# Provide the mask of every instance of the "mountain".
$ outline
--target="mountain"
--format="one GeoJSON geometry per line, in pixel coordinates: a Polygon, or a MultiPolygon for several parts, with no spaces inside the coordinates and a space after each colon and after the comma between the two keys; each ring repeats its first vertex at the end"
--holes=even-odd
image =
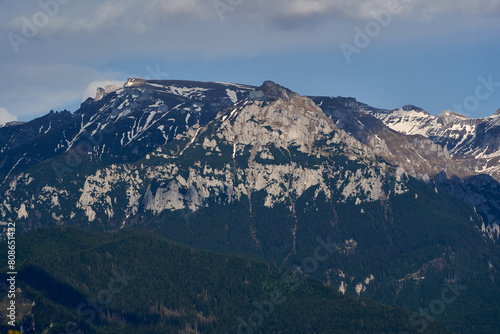
{"type": "Polygon", "coordinates": [[[488,174],[500,181],[500,113],[482,119],[469,119],[462,115],[449,111],[444,111],[438,116],[433,116],[420,109],[412,108],[412,110],[401,109],[387,113],[376,112],[371,114],[383,121],[385,125],[394,130],[407,135],[419,135],[428,138],[437,144],[447,149],[449,156],[455,160],[470,163],[467,167],[479,174],[488,174]]]}
{"type": "MultiPolygon", "coordinates": [[[[494,174],[484,177],[470,167],[481,162],[460,162],[449,149],[420,134],[405,134],[391,128],[374,115],[385,113],[347,98],[304,97],[269,81],[259,87],[225,84],[130,79],[124,88],[101,90],[96,99],[86,101],[75,114],[62,116],[70,122],[24,144],[6,144],[5,157],[15,156],[22,160],[5,169],[0,212],[4,222],[16,222],[19,232],[59,225],[68,225],[94,231],[118,231],[137,226],[153,230],[170,240],[192,247],[250,257],[312,276],[343,294],[367,297],[395,307],[403,307],[415,313],[411,322],[413,330],[437,320],[458,333],[494,333],[500,331],[497,319],[498,310],[500,254],[493,225],[483,216],[487,209],[496,220],[494,174]],[[36,144],[61,147],[35,159],[28,158],[36,144]],[[452,174],[464,185],[456,188],[452,174]],[[318,253],[321,245],[326,245],[328,253],[318,253]],[[448,291],[457,291],[452,303],[448,291]],[[84,136],[100,139],[93,143],[84,136]],[[187,111],[179,103],[192,106],[187,111]]],[[[19,134],[34,125],[29,122],[18,126],[19,134]]],[[[415,107],[404,107],[410,113],[415,107]]]]}
{"type": "Polygon", "coordinates": [[[500,199],[496,191],[500,186],[499,162],[500,152],[500,113],[482,119],[469,119],[464,116],[445,110],[438,116],[434,116],[415,106],[405,106],[399,109],[391,110],[378,109],[359,102],[352,98],[344,98],[312,97],[313,101],[334,121],[337,126],[370,148],[387,162],[402,167],[409,175],[427,182],[431,182],[441,191],[458,198],[474,206],[485,221],[484,231],[494,240],[500,239],[500,199]]]}
{"type": "Polygon", "coordinates": [[[250,86],[220,83],[204,83],[184,81],[148,81],[132,78],[121,88],[112,87],[100,90],[95,100],[90,98],[82,104],[80,109],[73,114],[66,111],[60,112],[52,112],[45,116],[26,123],[22,123],[0,128],[0,174],[5,181],[6,177],[19,172],[49,158],[66,153],[66,159],[63,164],[54,166],[54,176],[62,179],[68,170],[76,168],[83,159],[100,159],[113,156],[119,161],[136,159],[142,156],[142,152],[147,152],[171,140],[178,134],[195,124],[205,124],[212,120],[219,111],[230,106],[239,99],[244,98],[254,89],[250,86]]]}
{"type": "Polygon", "coordinates": [[[340,98],[312,97],[328,116],[332,117],[338,126],[358,137],[371,146],[379,148],[377,152],[388,158],[393,154],[399,165],[403,165],[413,175],[422,178],[436,175],[443,171],[450,175],[462,177],[481,174],[487,174],[500,181],[500,168],[498,162],[500,158],[500,113],[482,119],[469,119],[462,115],[449,111],[444,111],[438,116],[434,116],[415,106],[405,106],[399,109],[391,110],[385,110],[370,107],[351,98],[340,98]],[[407,154],[410,161],[404,162],[402,154],[407,154]],[[394,143],[402,140],[402,144],[398,145],[394,143]]]}
{"type": "MultiPolygon", "coordinates": [[[[27,219],[21,228],[28,229],[37,226],[43,216],[46,224],[75,220],[93,223],[99,216],[97,225],[110,223],[112,227],[124,226],[128,217],[136,215],[140,211],[158,214],[166,210],[190,208],[193,212],[204,205],[203,200],[213,196],[213,192],[226,196],[226,203],[231,203],[243,196],[251,197],[253,192],[267,191],[266,207],[273,207],[275,203],[284,203],[287,199],[300,197],[307,189],[319,186],[314,198],[340,196],[339,201],[372,202],[393,194],[405,193],[403,170],[394,170],[394,177],[388,173],[390,166],[376,158],[372,151],[336,127],[310,99],[298,95],[268,81],[261,88],[250,92],[248,97],[221,112],[206,127],[196,122],[186,133],[176,135],[176,139],[152,151],[133,163],[117,163],[115,150],[109,149],[113,154],[94,156],[95,149],[90,155],[81,154],[78,169],[64,162],[75,155],[74,150],[47,160],[15,176],[5,188],[4,206],[0,210],[7,221],[27,219]],[[49,173],[59,171],[57,167],[62,165],[69,178],[46,178],[49,173]],[[197,159],[208,157],[207,166],[222,180],[214,180],[197,159]],[[116,198],[110,198],[108,192],[114,192],[119,182],[127,189],[116,198]],[[324,176],[325,172],[336,182],[332,188],[324,176]],[[163,188],[164,182],[177,177],[176,183],[163,188]],[[189,196],[183,201],[179,192],[182,186],[189,196]],[[122,207],[116,216],[114,206],[122,207]],[[267,174],[265,179],[258,178],[262,173],[267,174]],[[12,201],[23,203],[17,207],[12,201]],[[180,163],[184,174],[179,171],[180,163]],[[32,196],[39,193],[38,199],[32,196]]],[[[115,143],[121,137],[115,133],[115,143]]],[[[114,145],[103,142],[102,147],[114,145]]],[[[99,100],[94,109],[100,106],[99,100]]]]}

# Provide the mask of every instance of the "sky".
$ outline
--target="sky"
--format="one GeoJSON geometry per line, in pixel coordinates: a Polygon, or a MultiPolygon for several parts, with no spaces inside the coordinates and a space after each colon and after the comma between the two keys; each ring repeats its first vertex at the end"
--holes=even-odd
{"type": "Polygon", "coordinates": [[[392,109],[411,104],[422,108],[435,115],[446,109],[474,118],[492,116],[500,107],[500,0],[253,0],[58,0],[14,1],[0,0],[0,124],[13,120],[28,121],[54,110],[76,111],[83,100],[94,96],[97,87],[113,83],[120,85],[130,77],[151,79],[213,81],[234,82],[259,86],[266,80],[271,80],[300,94],[318,96],[349,96],[375,107],[392,109]]]}

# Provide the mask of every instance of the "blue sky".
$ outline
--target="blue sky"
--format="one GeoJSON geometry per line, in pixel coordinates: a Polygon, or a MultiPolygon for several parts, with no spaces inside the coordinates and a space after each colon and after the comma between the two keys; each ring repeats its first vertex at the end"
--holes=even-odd
{"type": "Polygon", "coordinates": [[[462,112],[469,117],[491,116],[500,106],[500,67],[498,61],[500,53],[500,0],[398,0],[361,0],[357,1],[321,0],[130,0],[81,1],[71,0],[41,0],[37,2],[11,2],[0,0],[0,123],[17,119],[23,121],[46,114],[50,109],[75,111],[84,97],[93,95],[97,86],[110,82],[123,82],[129,77],[233,82],[257,85],[270,79],[303,95],[350,96],[375,107],[398,108],[406,104],[416,105],[436,115],[445,109],[462,112]]]}

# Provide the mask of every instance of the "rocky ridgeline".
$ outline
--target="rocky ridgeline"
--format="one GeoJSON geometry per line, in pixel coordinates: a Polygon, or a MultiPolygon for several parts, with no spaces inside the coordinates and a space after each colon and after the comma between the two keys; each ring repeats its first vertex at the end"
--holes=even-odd
{"type": "Polygon", "coordinates": [[[1,212],[6,221],[17,219],[31,221],[30,225],[40,224],[39,219],[47,216],[57,224],[85,217],[87,222],[115,226],[118,221],[123,227],[129,220],[148,212],[158,216],[162,212],[188,209],[194,211],[209,204],[210,199],[223,197],[223,203],[229,204],[263,191],[265,195],[264,205],[272,209],[277,203],[286,204],[293,213],[294,202],[310,189],[314,189],[315,199],[321,194],[322,198],[342,202],[351,201],[357,204],[385,199],[407,192],[403,170],[389,167],[386,163],[378,161],[373,151],[337,127],[332,122],[311,99],[297,95],[275,84],[267,82],[247,98],[218,114],[214,120],[205,126],[195,125],[183,134],[179,134],[170,145],[159,147],[136,163],[119,163],[98,169],[89,175],[79,176],[70,183],[47,180],[43,189],[28,189],[36,183],[33,175],[22,173],[10,183],[1,212]],[[79,188],[77,193],[70,190],[75,183],[79,188]]]}
{"type": "MultiPolygon", "coordinates": [[[[412,105],[394,110],[375,109],[351,98],[303,97],[268,80],[260,87],[223,83],[205,83],[186,81],[160,81],[132,78],[121,88],[110,86],[98,89],[96,98],[87,100],[77,112],[52,113],[34,121],[0,128],[0,139],[5,140],[0,155],[4,186],[8,188],[1,211],[4,219],[29,216],[37,203],[45,203],[45,184],[35,191],[40,198],[24,198],[28,202],[21,211],[20,203],[11,203],[17,183],[36,176],[21,172],[41,162],[55,160],[43,177],[51,180],[47,184],[54,190],[49,203],[51,208],[61,207],[62,212],[52,210],[49,217],[58,221],[79,217],[78,210],[82,210],[90,222],[99,217],[116,218],[118,200],[109,195],[117,184],[127,179],[124,217],[132,216],[141,210],[159,212],[184,208],[195,209],[204,205],[203,199],[223,192],[229,201],[238,200],[257,191],[265,190],[268,194],[266,205],[284,201],[291,194],[299,196],[310,187],[318,187],[328,198],[339,192],[343,199],[361,197],[357,201],[381,199],[390,195],[382,190],[388,166],[377,159],[399,168],[396,176],[400,179],[404,173],[427,182],[434,181],[439,188],[477,207],[484,216],[487,232],[498,238],[500,205],[494,196],[479,196],[472,186],[457,192],[457,187],[444,186],[445,182],[457,177],[461,180],[484,174],[499,179],[499,113],[487,118],[472,120],[447,110],[436,117],[412,105]],[[162,178],[164,167],[168,166],[169,180],[176,179],[177,160],[200,148],[203,159],[190,162],[201,168],[175,186],[162,178]],[[81,182],[78,199],[71,198],[74,194],[60,186],[84,165],[105,162],[108,166],[75,183],[81,182]],[[344,166],[332,163],[337,156],[347,157],[348,161],[361,161],[370,171],[357,167],[357,171],[344,170],[344,166]],[[316,165],[292,164],[294,154],[302,154],[304,159],[322,161],[316,165]],[[216,168],[203,162],[219,156],[224,158],[226,166],[216,168]],[[222,178],[218,182],[203,175],[204,165],[222,178]],[[163,158],[162,166],[150,166],[145,157],[163,158]],[[51,202],[54,196],[66,201],[71,210],[65,213],[59,201],[51,202]],[[142,159],[149,170],[145,173],[133,163],[142,159]],[[158,177],[164,184],[148,188],[150,183],[158,177]],[[237,157],[247,157],[245,170],[237,157]],[[191,198],[187,199],[181,194],[189,190],[191,198]],[[174,142],[177,149],[164,148],[174,142]],[[332,187],[331,178],[338,179],[332,187]],[[281,163],[284,156],[288,163],[281,163]]],[[[404,184],[392,188],[392,194],[404,192],[404,184]]]]}

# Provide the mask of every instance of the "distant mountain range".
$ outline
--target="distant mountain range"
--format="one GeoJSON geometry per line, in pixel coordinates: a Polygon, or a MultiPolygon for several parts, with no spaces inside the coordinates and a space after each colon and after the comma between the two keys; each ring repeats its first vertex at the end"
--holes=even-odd
{"type": "MultiPolygon", "coordinates": [[[[168,239],[193,247],[260,259],[285,268],[294,267],[342,293],[356,297],[363,296],[394,306],[415,310],[428,308],[450,284],[468,287],[457,301],[430,316],[454,331],[493,333],[500,331],[497,316],[500,310],[496,298],[500,297],[500,255],[498,241],[500,234],[499,112],[488,118],[474,120],[446,111],[435,117],[412,105],[395,110],[375,109],[351,98],[305,97],[269,81],[258,87],[237,84],[131,79],[122,87],[100,88],[95,99],[87,99],[77,112],[53,112],[32,122],[11,124],[0,128],[1,216],[4,224],[15,221],[19,232],[55,226],[75,226],[92,231],[115,231],[137,226],[156,231],[168,239]],[[332,254],[322,262],[314,259],[319,243],[329,245],[332,254]]],[[[422,313],[415,322],[426,318],[422,313]]]]}

